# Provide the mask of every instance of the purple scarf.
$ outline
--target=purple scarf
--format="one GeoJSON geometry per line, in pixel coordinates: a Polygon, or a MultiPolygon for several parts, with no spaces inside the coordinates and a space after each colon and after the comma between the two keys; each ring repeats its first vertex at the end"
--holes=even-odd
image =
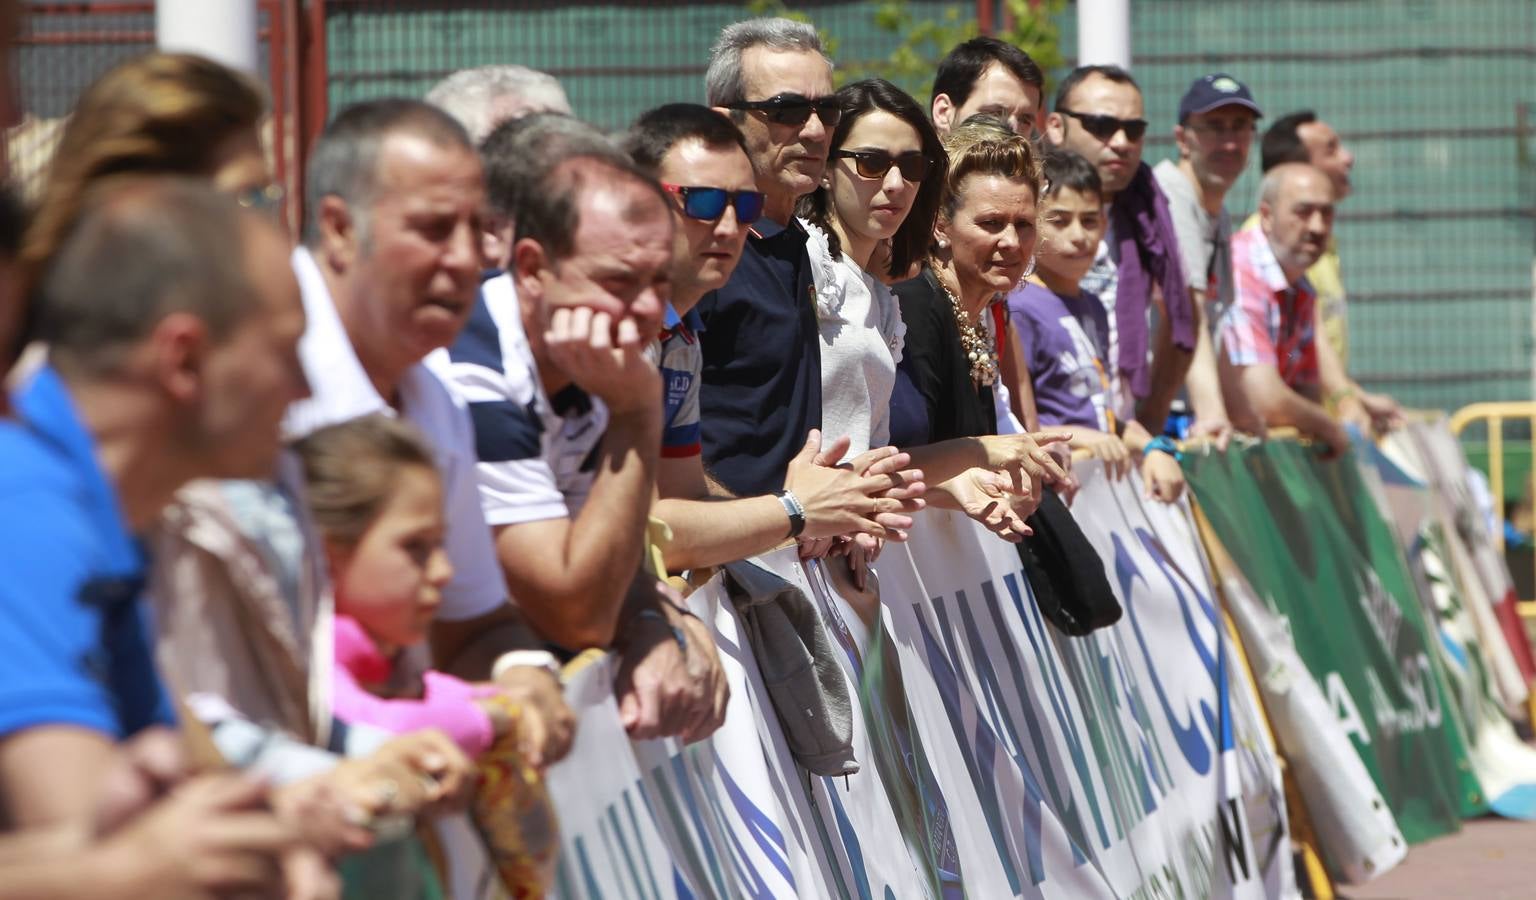
{"type": "Polygon", "coordinates": [[[1118,280],[1115,311],[1118,337],[1118,367],[1129,376],[1132,392],[1138,398],[1145,397],[1150,388],[1150,373],[1147,358],[1149,342],[1148,311],[1154,282],[1161,287],[1174,344],[1185,351],[1193,351],[1196,339],[1194,312],[1181,262],[1178,243],[1167,201],[1146,163],[1141,163],[1130,184],[1115,197],[1109,213],[1119,251],[1118,280]]]}

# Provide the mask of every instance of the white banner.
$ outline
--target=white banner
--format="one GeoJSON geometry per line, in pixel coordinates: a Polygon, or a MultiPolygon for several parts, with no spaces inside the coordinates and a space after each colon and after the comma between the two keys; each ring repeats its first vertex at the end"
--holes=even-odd
{"type": "Polygon", "coordinates": [[[860,594],[840,574],[840,559],[801,565],[787,549],[757,561],[803,590],[814,603],[855,698],[854,749],[862,770],[848,778],[810,778],[791,758],[738,620],[717,578],[689,599],[697,615],[713,625],[733,692],[726,725],[713,737],[683,749],[672,742],[630,743],[622,733],[611,691],[611,662],[598,662],[571,678],[567,693],[580,718],[576,748],[550,772],[550,789],[562,818],[563,852],[556,893],[560,897],[771,897],[906,898],[1280,897],[1294,895],[1278,769],[1244,675],[1231,659],[1203,560],[1184,508],[1143,508],[1135,481],[1109,485],[1090,467],[1074,511],[1104,562],[1126,614],[1119,623],[1085,638],[1066,638],[1040,616],[1015,550],[960,514],[929,509],[906,545],[888,544],[876,567],[877,588],[860,594]]]}

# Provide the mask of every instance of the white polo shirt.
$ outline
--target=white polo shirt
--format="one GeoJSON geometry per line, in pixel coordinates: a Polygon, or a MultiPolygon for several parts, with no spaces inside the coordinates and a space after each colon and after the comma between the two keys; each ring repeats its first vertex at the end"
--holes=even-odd
{"type": "Polygon", "coordinates": [[[474,424],[480,504],[486,521],[495,526],[577,516],[587,499],[596,476],[597,452],[608,423],[608,412],[603,402],[572,384],[550,398],[543,389],[522,322],[520,307],[510,275],[502,274],[485,280],[468,322],[450,349],[431,353],[427,362],[467,407],[474,424]]]}
{"type": "MultiPolygon", "coordinates": [[[[494,611],[507,600],[505,581],[495,555],[490,530],[482,516],[476,488],[474,431],[466,408],[426,365],[418,363],[406,371],[400,383],[400,414],[419,429],[431,445],[443,481],[446,525],[445,547],[455,573],[444,591],[440,617],[446,620],[467,620],[494,611]]],[[[291,261],[300,286],[308,323],[298,349],[313,396],[290,406],[284,422],[285,439],[293,441],[326,426],[374,413],[397,414],[373,386],[351,345],[319,269],[306,248],[296,248],[291,261]]]]}

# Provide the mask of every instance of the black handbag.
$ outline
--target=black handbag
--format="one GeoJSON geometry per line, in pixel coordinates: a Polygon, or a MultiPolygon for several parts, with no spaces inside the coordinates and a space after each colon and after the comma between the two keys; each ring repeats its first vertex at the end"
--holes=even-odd
{"type": "Polygon", "coordinates": [[[1063,633],[1073,636],[1083,636],[1096,629],[1112,625],[1121,618],[1122,609],[1110,586],[1102,560],[1081,530],[1063,501],[1052,491],[1046,490],[1041,505],[1026,521],[1035,533],[1017,545],[1020,558],[1042,615],[1063,633]]]}

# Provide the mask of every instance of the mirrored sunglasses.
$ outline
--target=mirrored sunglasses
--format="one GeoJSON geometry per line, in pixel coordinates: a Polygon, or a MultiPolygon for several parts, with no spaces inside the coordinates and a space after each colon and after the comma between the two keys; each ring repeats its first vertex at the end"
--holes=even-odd
{"type": "Polygon", "coordinates": [[[697,186],[685,186],[663,183],[662,187],[668,192],[679,197],[684,215],[702,221],[714,222],[722,217],[728,205],[733,206],[737,221],[743,225],[749,225],[757,220],[762,213],[765,203],[765,194],[757,190],[727,191],[721,188],[697,186]]]}

